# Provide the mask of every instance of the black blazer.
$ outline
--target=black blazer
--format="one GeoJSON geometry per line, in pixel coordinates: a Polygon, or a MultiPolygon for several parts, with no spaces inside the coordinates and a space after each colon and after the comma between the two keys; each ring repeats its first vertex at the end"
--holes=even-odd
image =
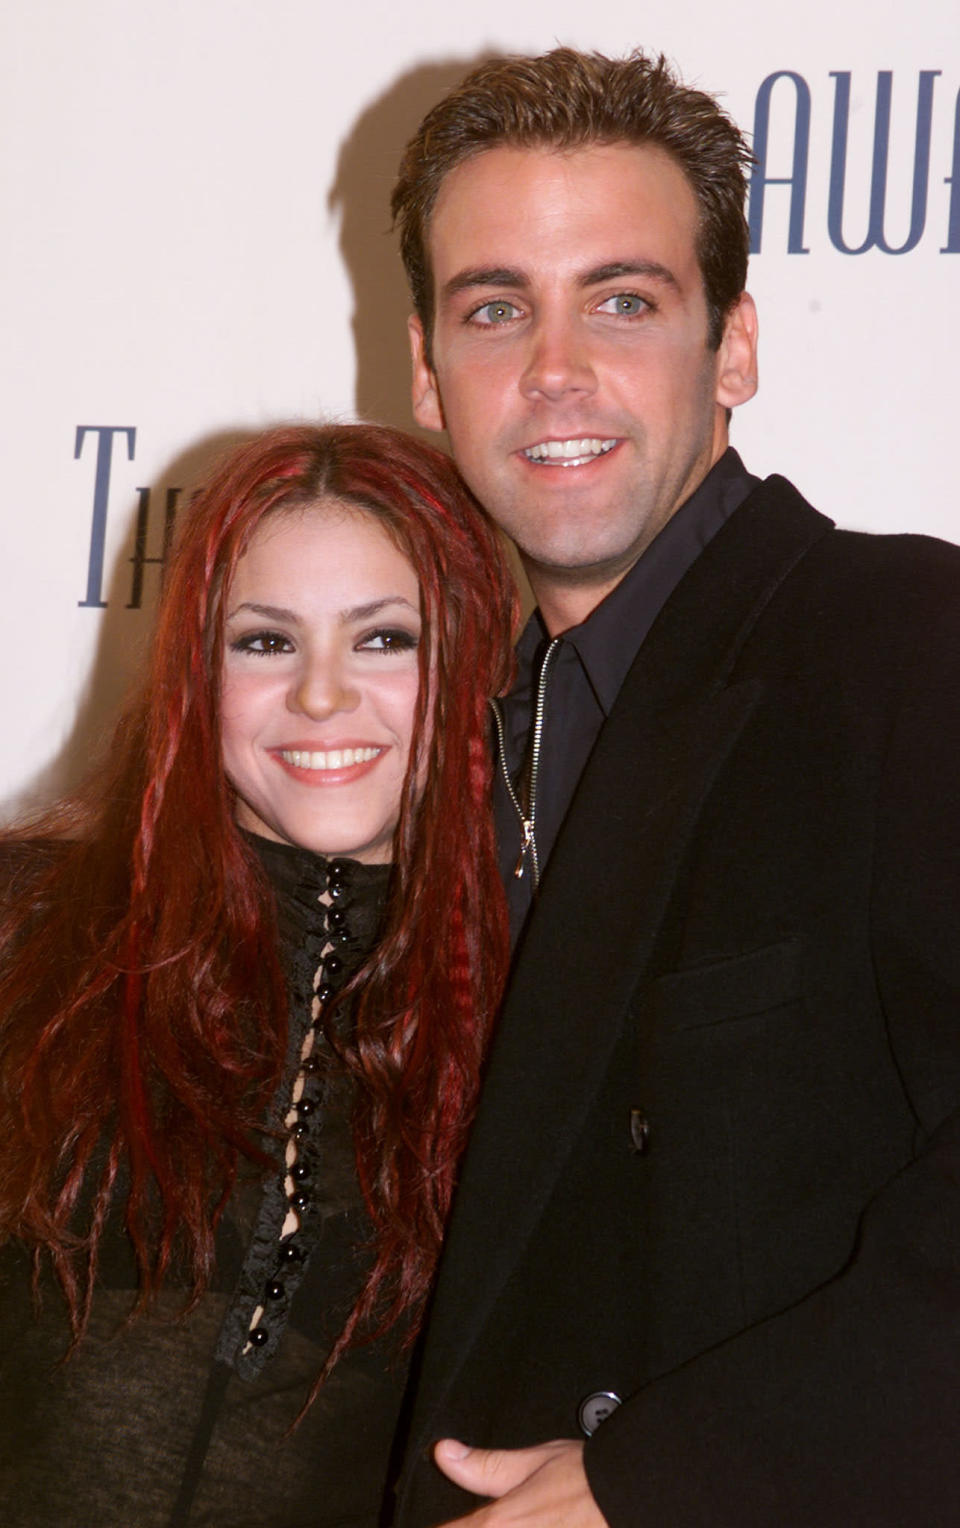
{"type": "Polygon", "coordinates": [[[504,1009],[463,1174],[426,1339],[396,1521],[417,1528],[463,1514],[475,1501],[442,1479],[426,1455],[431,1440],[451,1434],[475,1445],[513,1447],[581,1434],[580,1404],[608,1391],[623,1401],[585,1448],[590,1485],[613,1528],[949,1525],[960,1521],[960,1117],[960,720],[960,549],[918,537],[872,537],[837,531],[782,479],[771,478],[750,496],[692,566],[643,645],[589,761],[544,878],[504,1009]]]}

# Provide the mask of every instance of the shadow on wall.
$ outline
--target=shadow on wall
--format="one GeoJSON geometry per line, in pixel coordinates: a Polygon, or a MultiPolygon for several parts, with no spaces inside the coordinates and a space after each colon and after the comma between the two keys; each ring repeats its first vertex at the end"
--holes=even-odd
{"type": "MultiPolygon", "coordinates": [[[[401,151],[428,109],[480,62],[496,54],[491,50],[468,57],[421,65],[403,74],[361,113],[344,140],[326,205],[340,218],[340,248],[354,291],[353,331],[357,363],[356,410],[359,417],[388,423],[439,443],[437,437],[415,429],[411,418],[409,354],[406,323],[411,304],[388,207],[401,151]]],[[[69,736],[56,756],[0,809],[2,820],[30,812],[75,790],[108,747],[121,706],[142,677],[160,582],[148,574],[142,609],[128,608],[136,510],[132,502],[127,515],[127,531],[108,580],[105,610],[91,616],[101,622],[97,649],[69,736]]],[[[239,429],[207,436],[174,457],[156,481],[184,487],[180,512],[220,455],[257,432],[239,429]]]]}
{"type": "Polygon", "coordinates": [[[396,237],[391,231],[390,198],[402,150],[428,109],[492,52],[485,52],[468,58],[421,65],[404,74],[361,113],[343,144],[334,181],[328,196],[328,208],[340,214],[340,247],[354,290],[353,330],[357,362],[356,409],[359,416],[411,430],[410,365],[406,323],[411,304],[396,237]]]}
{"type": "MultiPolygon", "coordinates": [[[[142,682],[160,588],[160,579],[147,576],[141,609],[129,609],[136,514],[135,504],[130,506],[126,532],[105,587],[106,610],[90,614],[100,622],[98,640],[88,679],[77,704],[74,726],[57,755],[3,805],[3,821],[32,813],[76,790],[106,754],[123,704],[142,682]]],[[[255,430],[238,430],[213,433],[174,456],[160,476],[159,481],[183,486],[180,514],[223,454],[254,436],[255,430]]]]}
{"type": "MultiPolygon", "coordinates": [[[[362,112],[343,144],[326,205],[340,216],[340,250],[354,290],[353,332],[356,357],[356,412],[360,418],[391,424],[437,444],[447,442],[413,424],[411,410],[410,359],[406,321],[412,306],[395,234],[391,230],[390,199],[402,150],[429,109],[483,61],[500,55],[490,49],[467,58],[422,65],[408,71],[362,112]]],[[[513,546],[503,538],[520,588],[524,617],[534,602],[513,546]]]]}

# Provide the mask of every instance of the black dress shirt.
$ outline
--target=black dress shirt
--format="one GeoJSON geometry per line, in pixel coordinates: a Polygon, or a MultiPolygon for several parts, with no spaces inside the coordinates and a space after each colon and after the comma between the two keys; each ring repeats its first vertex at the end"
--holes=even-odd
{"type": "MultiPolygon", "coordinates": [[[[536,842],[541,876],[586,762],[634,659],[666,601],[705,546],[760,481],[745,470],[738,453],[729,447],[688,500],[679,508],[625,576],[581,624],[563,633],[549,667],[536,796],[536,842]]],[[[517,646],[518,672],[514,688],[500,705],[503,723],[505,762],[519,800],[527,806],[527,776],[534,705],[543,658],[552,643],[538,611],[532,613],[517,646]]],[[[532,905],[534,889],[530,855],[521,857],[522,827],[505,785],[501,766],[495,775],[494,802],[502,873],[507,890],[512,936],[516,943],[532,905]]]]}

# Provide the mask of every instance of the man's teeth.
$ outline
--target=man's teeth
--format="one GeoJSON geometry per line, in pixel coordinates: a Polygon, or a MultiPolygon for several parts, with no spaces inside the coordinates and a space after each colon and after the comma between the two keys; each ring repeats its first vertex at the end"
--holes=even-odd
{"type": "Polygon", "coordinates": [[[617,439],[585,438],[543,441],[525,449],[524,453],[531,461],[548,461],[574,465],[588,461],[608,452],[617,444],[617,439]]]}
{"type": "Polygon", "coordinates": [[[323,751],[281,750],[281,756],[284,761],[296,767],[318,771],[331,771],[374,760],[383,752],[383,748],[373,747],[334,749],[323,751]]]}

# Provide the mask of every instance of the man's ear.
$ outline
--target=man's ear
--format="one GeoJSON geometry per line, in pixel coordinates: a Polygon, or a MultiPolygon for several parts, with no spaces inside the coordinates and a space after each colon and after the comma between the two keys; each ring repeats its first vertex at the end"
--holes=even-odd
{"type": "Polygon", "coordinates": [[[412,364],[412,404],[415,421],[423,428],[441,432],[445,427],[440,397],[436,377],[427,358],[425,337],[420,319],[415,315],[411,315],[408,322],[412,364]]]}
{"type": "Polygon", "coordinates": [[[716,402],[725,408],[732,408],[749,400],[756,392],[758,383],[757,368],[758,323],[755,305],[749,294],[744,291],[727,316],[718,355],[716,402]]]}

